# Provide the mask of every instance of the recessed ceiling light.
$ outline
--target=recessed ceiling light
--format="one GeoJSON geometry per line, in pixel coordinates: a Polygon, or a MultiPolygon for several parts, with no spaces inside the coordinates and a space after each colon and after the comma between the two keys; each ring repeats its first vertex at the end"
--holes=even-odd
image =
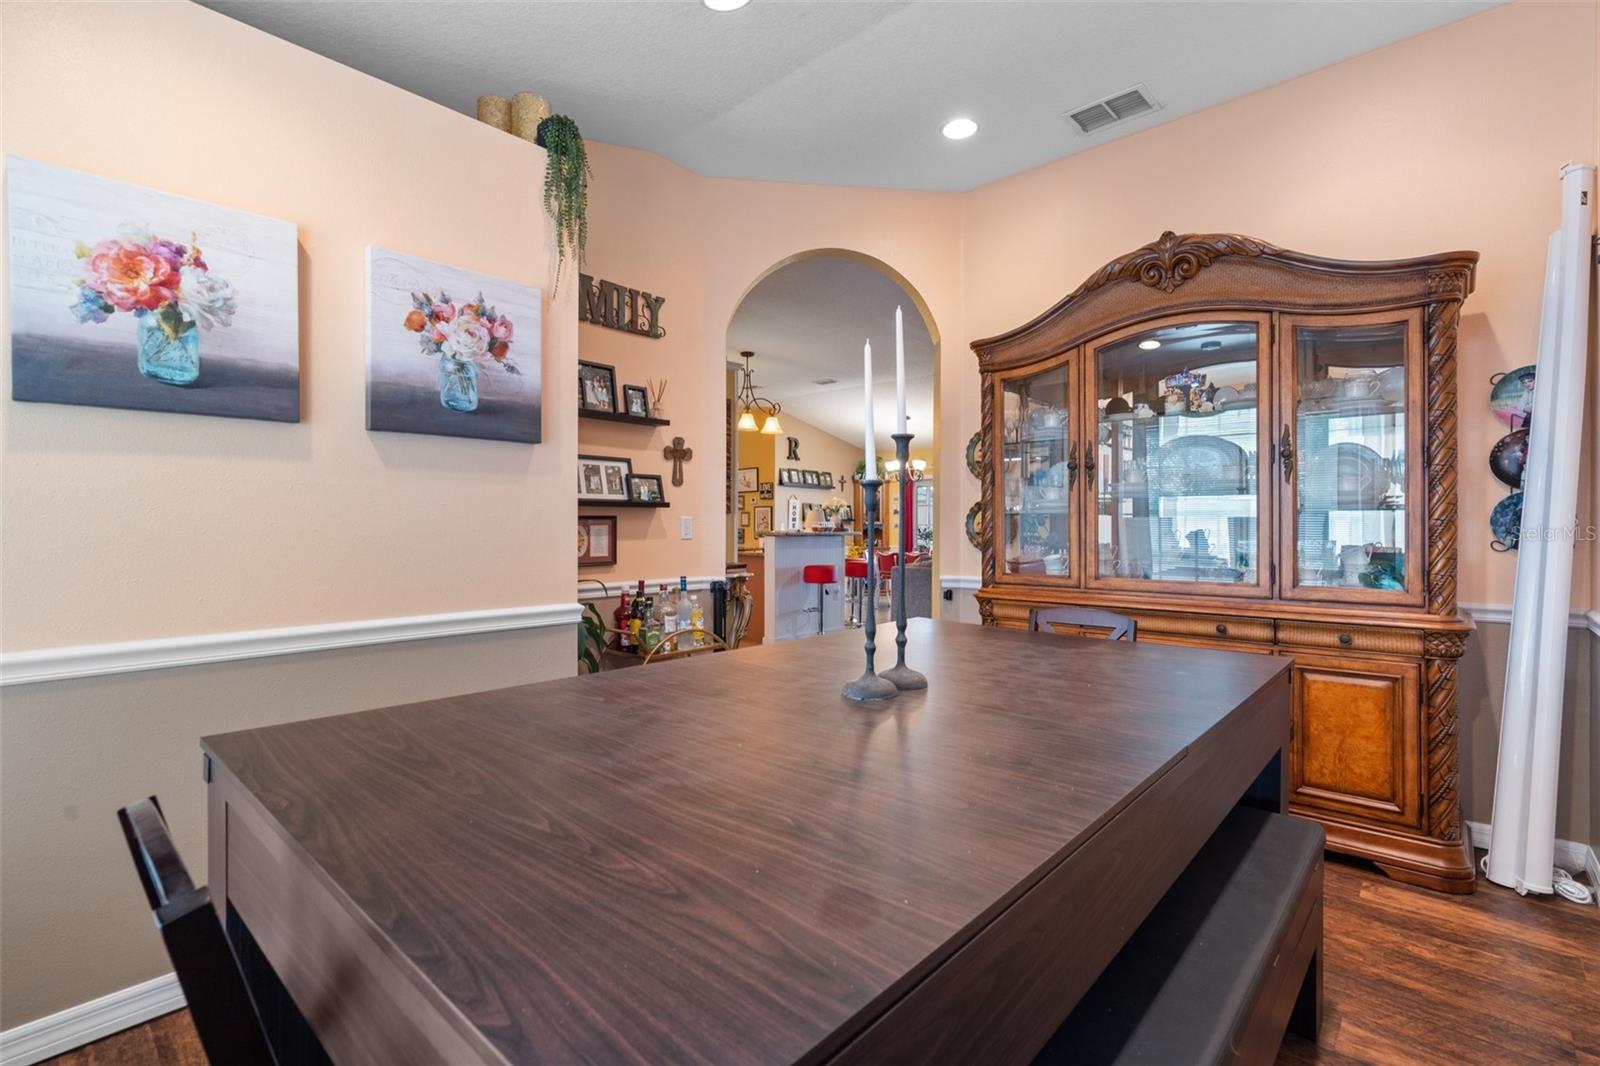
{"type": "Polygon", "coordinates": [[[713,11],[722,12],[734,11],[746,5],[750,0],[702,0],[705,6],[713,11]]]}
{"type": "Polygon", "coordinates": [[[1138,347],[1142,350],[1155,350],[1161,348],[1161,341],[1153,339],[1148,339],[1139,342],[1138,347]]]}
{"type": "Polygon", "coordinates": [[[943,126],[942,131],[945,137],[952,140],[964,140],[974,135],[977,131],[978,127],[976,122],[970,118],[960,117],[951,120],[943,126]]]}

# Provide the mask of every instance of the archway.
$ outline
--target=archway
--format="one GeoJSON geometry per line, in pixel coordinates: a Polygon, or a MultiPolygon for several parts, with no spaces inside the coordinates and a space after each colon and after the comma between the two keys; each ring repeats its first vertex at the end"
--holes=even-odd
{"type": "Polygon", "coordinates": [[[881,461],[894,459],[895,395],[894,309],[903,309],[906,347],[907,409],[913,461],[904,472],[894,472],[884,494],[885,548],[904,547],[933,561],[919,592],[935,615],[941,541],[960,530],[935,530],[932,498],[941,472],[934,465],[938,425],[940,332],[924,297],[904,275],[880,258],[851,249],[826,247],[796,252],[773,263],[749,282],[730,316],[724,332],[731,418],[740,416],[736,399],[746,363],[739,352],[755,351],[748,363],[757,394],[781,404],[783,425],[798,424],[808,433],[781,433],[778,454],[771,466],[771,499],[766,499],[767,479],[756,476],[757,494],[739,491],[762,466],[746,460],[769,449],[752,434],[730,430],[730,482],[728,546],[730,560],[759,543],[755,532],[763,521],[782,529],[789,521],[788,504],[799,505],[803,522],[817,522],[816,510],[828,502],[848,504],[853,534],[860,535],[859,493],[854,480],[863,455],[862,340],[871,337],[874,355],[875,453],[881,461]],[[797,455],[794,438],[811,435],[826,443],[815,460],[802,442],[797,455]],[[820,484],[789,484],[788,476],[807,477],[817,473],[820,484]],[[840,443],[849,449],[849,464],[839,462],[840,443]]]}

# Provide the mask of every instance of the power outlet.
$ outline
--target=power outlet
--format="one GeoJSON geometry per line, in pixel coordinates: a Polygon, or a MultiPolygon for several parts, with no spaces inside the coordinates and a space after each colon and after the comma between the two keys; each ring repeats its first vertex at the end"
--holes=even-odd
{"type": "Polygon", "coordinates": [[[680,539],[685,540],[690,540],[693,536],[693,520],[692,516],[680,516],[680,539]]]}

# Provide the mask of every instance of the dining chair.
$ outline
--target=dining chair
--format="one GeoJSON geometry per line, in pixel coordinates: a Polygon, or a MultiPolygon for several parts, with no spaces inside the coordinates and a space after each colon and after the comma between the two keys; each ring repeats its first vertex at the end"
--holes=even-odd
{"type": "Polygon", "coordinates": [[[1136,640],[1136,623],[1134,619],[1112,612],[1089,608],[1067,606],[1063,607],[1031,609],[1029,615],[1029,628],[1031,632],[1055,632],[1058,626],[1079,629],[1107,630],[1106,639],[1113,640],[1123,639],[1131,642],[1136,640]]]}
{"type": "Polygon", "coordinates": [[[276,1060],[266,1037],[262,1022],[205,886],[195,887],[174,845],[158,801],[153,796],[118,810],[118,818],[143,890],[172,963],[204,1051],[211,1062],[242,1066],[275,1066],[276,1060]]]}

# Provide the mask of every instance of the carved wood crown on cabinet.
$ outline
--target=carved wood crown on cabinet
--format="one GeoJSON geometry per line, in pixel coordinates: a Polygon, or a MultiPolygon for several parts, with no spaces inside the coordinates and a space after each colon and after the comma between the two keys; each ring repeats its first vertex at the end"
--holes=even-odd
{"type": "MultiPolygon", "coordinates": [[[[988,456],[981,480],[983,544],[979,611],[984,624],[1024,628],[1031,608],[1067,604],[1111,608],[1136,618],[1141,640],[1205,645],[1302,657],[1295,669],[1291,808],[1324,823],[1330,848],[1372,860],[1394,877],[1445,891],[1471,892],[1474,874],[1459,807],[1456,733],[1457,665],[1472,624],[1457,612],[1457,445],[1456,344],[1461,305],[1472,290],[1478,254],[1467,250],[1388,261],[1350,261],[1307,255],[1237,234],[1170,233],[1106,264],[1044,314],[1004,334],[973,342],[982,380],[981,412],[988,456]],[[1264,380],[1293,378],[1291,334],[1307,322],[1412,322],[1405,347],[1407,447],[1405,555],[1411,568],[1403,594],[1361,588],[1296,591],[1295,480],[1268,423],[1255,482],[1262,523],[1257,567],[1272,567],[1256,588],[1151,581],[1149,589],[1095,577],[1096,527],[1094,371],[1098,341],[1209,314],[1249,315],[1261,325],[1258,350],[1264,380]],[[1075,368],[1065,375],[1072,474],[1063,521],[1072,531],[1069,576],[1000,567],[1001,539],[1006,536],[998,480],[1003,461],[1003,386],[1022,376],[1064,366],[1075,368]],[[1077,447],[1089,461],[1080,478],[1077,447]],[[1284,477],[1270,476],[1281,460],[1284,477]]],[[[1288,392],[1263,389],[1258,410],[1278,414],[1286,435],[1294,421],[1288,392]]]]}

